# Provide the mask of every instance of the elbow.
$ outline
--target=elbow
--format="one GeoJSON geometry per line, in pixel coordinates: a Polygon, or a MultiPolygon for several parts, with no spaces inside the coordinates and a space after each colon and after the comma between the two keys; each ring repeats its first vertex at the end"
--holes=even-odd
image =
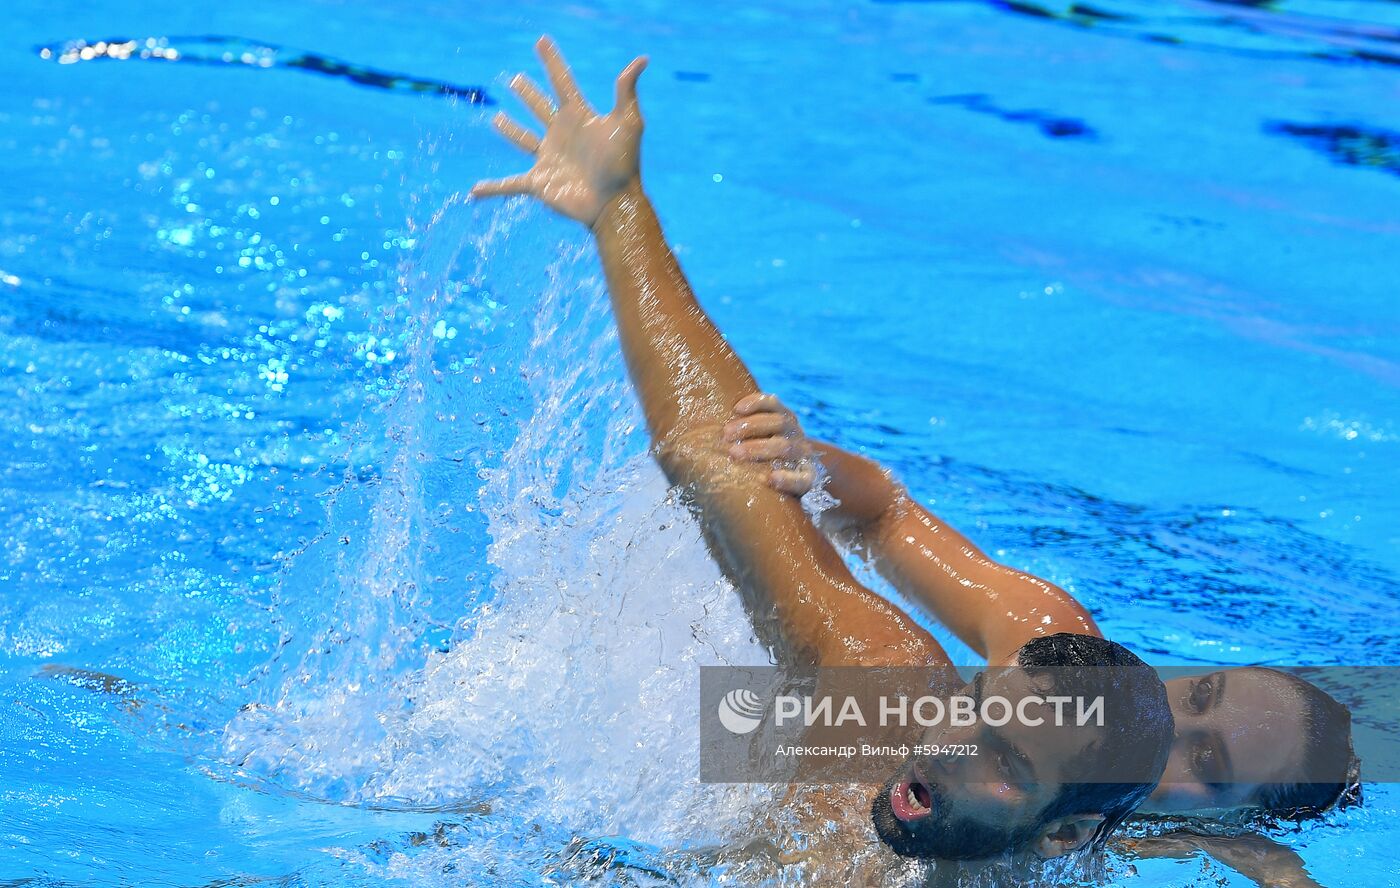
{"type": "Polygon", "coordinates": [[[718,429],[699,427],[687,429],[676,429],[656,438],[652,448],[653,456],[668,479],[674,485],[688,484],[699,478],[715,475],[719,468],[720,458],[718,438],[718,429]]]}
{"type": "Polygon", "coordinates": [[[737,489],[744,488],[767,489],[767,473],[755,464],[735,462],[729,455],[729,445],[722,439],[723,423],[709,423],[673,431],[657,439],[652,450],[654,457],[672,486],[683,486],[701,494],[717,492],[721,489],[737,489]]]}

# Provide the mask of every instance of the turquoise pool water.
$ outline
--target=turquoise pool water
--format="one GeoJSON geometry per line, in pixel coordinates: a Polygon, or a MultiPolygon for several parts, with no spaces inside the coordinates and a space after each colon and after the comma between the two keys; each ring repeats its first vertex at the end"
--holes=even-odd
{"type": "MultiPolygon", "coordinates": [[[[542,30],[554,34],[594,95],[632,54],[649,52],[645,175],[699,294],[763,383],[800,410],[810,431],[868,451],[992,552],[1074,590],[1110,634],[1160,663],[1400,664],[1400,6],[1392,2],[1214,3],[771,2],[747,8],[655,3],[242,2],[214,8],[165,1],[16,3],[0,46],[0,386],[0,885],[453,885],[648,884],[640,869],[587,869],[575,841],[605,838],[639,858],[733,838],[768,797],[762,788],[701,786],[694,778],[697,666],[765,660],[687,518],[665,497],[612,341],[597,268],[579,231],[524,204],[469,206],[456,195],[474,180],[521,168],[468,89],[505,103],[504,73],[534,66],[529,46],[542,30]],[[69,41],[151,37],[165,58],[59,62],[69,41]],[[98,670],[125,680],[104,689],[53,675],[55,668],[98,670]]],[[[1285,836],[1325,886],[1400,885],[1400,797],[1390,785],[1368,785],[1367,804],[1285,836]]],[[[1193,859],[1117,868],[1122,886],[1246,884],[1234,874],[1193,859]]]]}

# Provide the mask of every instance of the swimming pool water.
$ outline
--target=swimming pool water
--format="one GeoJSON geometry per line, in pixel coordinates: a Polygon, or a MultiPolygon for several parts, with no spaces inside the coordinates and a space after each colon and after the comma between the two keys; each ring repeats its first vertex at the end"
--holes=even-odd
{"type": "MultiPolygon", "coordinates": [[[[1223,3],[768,2],[759,7],[648,3],[241,2],[217,9],[173,2],[17,2],[0,46],[0,343],[0,665],[0,883],[37,884],[545,885],[579,882],[579,838],[638,843],[639,857],[733,839],[767,791],[696,783],[693,702],[699,664],[765,661],[696,535],[654,470],[611,333],[597,267],[580,232],[528,205],[467,205],[458,194],[474,180],[523,168],[485,124],[492,109],[379,81],[379,88],[291,62],[310,54],[421,80],[479,87],[509,108],[502,75],[533,66],[532,40],[550,31],[600,101],[621,64],[645,51],[646,180],[701,299],[766,386],[800,410],[809,432],[867,450],[991,552],[1072,589],[1108,634],[1161,663],[1400,664],[1400,143],[1400,6],[1389,2],[1223,3]],[[159,37],[187,58],[59,63],[36,48],[109,37],[159,37]],[[42,671],[96,669],[131,682],[105,693],[42,671]]],[[[1366,804],[1286,837],[1325,886],[1400,884],[1394,787],[1375,784],[1366,804]]],[[[1118,867],[1115,885],[1246,884],[1236,875],[1194,859],[1118,867]]],[[[647,884],[637,869],[593,872],[602,883],[647,884]]]]}

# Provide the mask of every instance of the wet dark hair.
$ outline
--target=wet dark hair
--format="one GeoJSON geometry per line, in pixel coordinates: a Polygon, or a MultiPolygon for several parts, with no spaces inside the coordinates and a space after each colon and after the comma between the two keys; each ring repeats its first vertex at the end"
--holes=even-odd
{"type": "Polygon", "coordinates": [[[1260,667],[1256,667],[1283,677],[1297,690],[1303,708],[1304,738],[1301,773],[1306,779],[1298,782],[1264,784],[1257,791],[1252,803],[1267,813],[1290,818],[1305,818],[1319,815],[1335,806],[1360,802],[1359,762],[1353,752],[1351,736],[1351,716],[1347,708],[1317,686],[1294,674],[1260,667]]]}
{"type": "Polygon", "coordinates": [[[1062,633],[1032,640],[1019,649],[1016,663],[1029,674],[1051,677],[1056,694],[1093,698],[1102,695],[1105,704],[1104,737],[1072,762],[1067,772],[1086,782],[1066,782],[1035,820],[1042,825],[1062,817],[1097,812],[1105,816],[1089,846],[1099,846],[1151,794],[1165,769],[1176,729],[1165,687],[1158,673],[1122,645],[1098,637],[1062,633]],[[1095,775],[1120,775],[1124,782],[1089,782],[1095,775]]]}

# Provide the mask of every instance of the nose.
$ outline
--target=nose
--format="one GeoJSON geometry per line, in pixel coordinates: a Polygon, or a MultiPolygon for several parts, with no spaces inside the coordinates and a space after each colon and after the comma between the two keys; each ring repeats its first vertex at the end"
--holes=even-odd
{"type": "Polygon", "coordinates": [[[928,770],[932,772],[928,774],[929,778],[940,782],[956,776],[958,770],[956,764],[957,757],[940,754],[937,750],[928,760],[929,762],[928,770]]]}

